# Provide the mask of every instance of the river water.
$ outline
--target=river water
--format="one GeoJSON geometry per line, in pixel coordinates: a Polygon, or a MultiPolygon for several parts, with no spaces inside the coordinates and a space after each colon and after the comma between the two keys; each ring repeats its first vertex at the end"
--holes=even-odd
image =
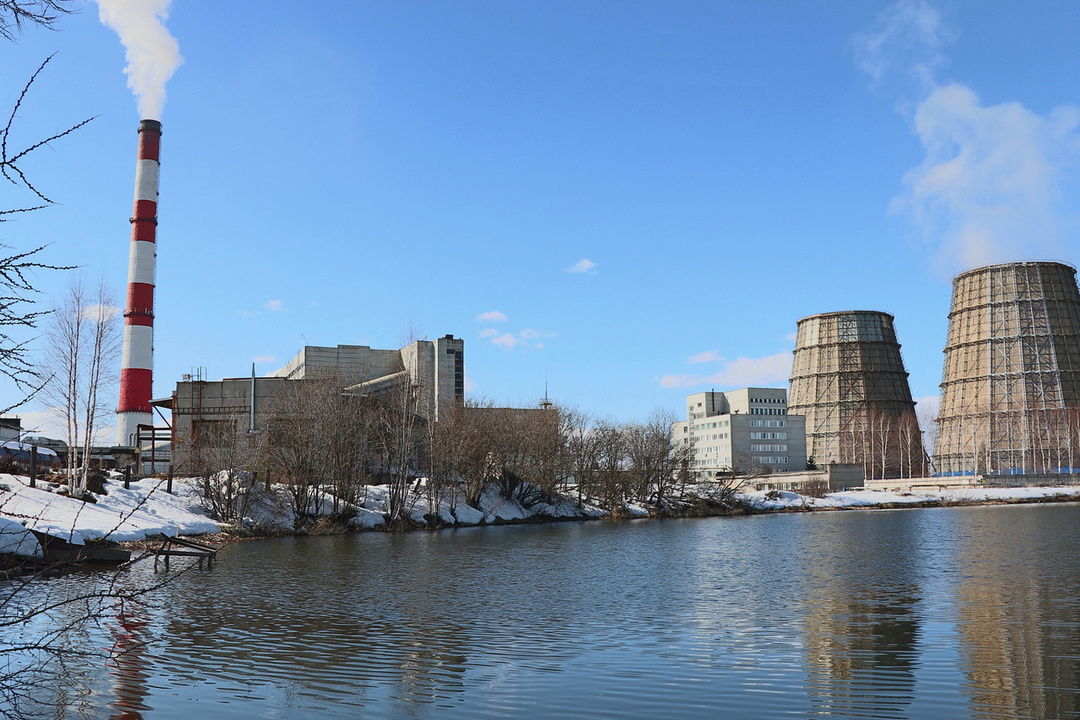
{"type": "Polygon", "coordinates": [[[567,523],[391,535],[371,534],[234,543],[223,551],[213,569],[182,574],[147,607],[109,617],[88,641],[124,650],[110,661],[92,658],[71,671],[89,687],[89,694],[65,696],[63,716],[145,718],[427,718],[517,717],[698,718],[1080,718],[1080,505],[1069,504],[790,514],[693,520],[567,523]]]}

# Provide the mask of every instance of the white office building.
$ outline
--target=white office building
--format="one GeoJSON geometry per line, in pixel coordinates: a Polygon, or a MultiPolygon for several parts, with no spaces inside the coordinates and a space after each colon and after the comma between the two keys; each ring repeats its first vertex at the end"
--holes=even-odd
{"type": "Polygon", "coordinates": [[[673,439],[690,447],[690,471],[699,476],[713,476],[734,471],[740,473],[802,471],[806,466],[805,416],[787,414],[787,389],[763,388],[745,388],[728,392],[704,392],[687,395],[687,420],[672,424],[673,439]]]}

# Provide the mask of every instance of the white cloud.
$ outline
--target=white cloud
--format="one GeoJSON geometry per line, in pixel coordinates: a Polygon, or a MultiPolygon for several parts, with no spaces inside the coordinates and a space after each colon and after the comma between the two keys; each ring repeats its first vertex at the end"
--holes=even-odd
{"type": "Polygon", "coordinates": [[[926,153],[923,163],[903,176],[906,194],[893,200],[891,211],[907,213],[930,240],[940,243],[942,258],[950,268],[969,268],[992,263],[1052,256],[1060,252],[1061,220],[1057,209],[1063,169],[1080,157],[1080,110],[1074,107],[1060,107],[1044,117],[1014,102],[985,107],[973,90],[957,83],[935,87],[917,107],[914,126],[926,153]]]}
{"type": "Polygon", "coordinates": [[[270,300],[263,304],[268,309],[274,312],[282,311],[284,308],[283,301],[279,300],[270,300]]]}
{"type": "Polygon", "coordinates": [[[707,384],[711,386],[732,389],[747,387],[765,387],[788,383],[792,364],[792,353],[786,350],[769,356],[760,358],[750,358],[742,356],[730,361],[725,361],[722,369],[711,375],[686,374],[662,376],[658,381],[661,386],[667,388],[685,388],[707,384]]]}
{"type": "Polygon", "coordinates": [[[476,318],[478,321],[493,322],[504,322],[508,320],[508,316],[501,312],[496,310],[480,313],[476,318]]]}
{"type": "Polygon", "coordinates": [[[925,0],[901,0],[879,14],[873,27],[854,37],[852,42],[856,63],[874,82],[880,82],[888,76],[901,72],[923,82],[931,82],[935,71],[946,61],[942,49],[951,38],[951,34],[943,24],[937,10],[925,0]]]}
{"type": "Polygon", "coordinates": [[[723,360],[722,356],[714,351],[706,351],[704,352],[698,353],[690,357],[687,362],[691,364],[696,364],[712,362],[718,362],[723,360]]]}
{"type": "Polygon", "coordinates": [[[498,330],[494,328],[487,328],[480,332],[480,337],[484,338],[493,337],[498,335],[498,330]]]}
{"type": "Polygon", "coordinates": [[[257,356],[251,360],[256,363],[272,363],[276,361],[276,357],[271,354],[257,356]]]}
{"type": "Polygon", "coordinates": [[[485,330],[482,334],[483,337],[491,337],[491,343],[509,350],[522,345],[540,349],[545,348],[545,343],[536,341],[557,337],[556,333],[539,329],[527,328],[515,333],[508,332],[500,334],[494,329],[485,330]]]}
{"type": "Polygon", "coordinates": [[[586,273],[591,274],[595,274],[596,263],[584,257],[572,266],[564,270],[565,272],[579,274],[586,273]]]}
{"type": "Polygon", "coordinates": [[[928,454],[933,455],[936,449],[938,433],[938,427],[936,421],[940,408],[940,395],[931,395],[915,398],[916,406],[915,410],[923,436],[924,449],[928,454]]]}
{"type": "MultiPolygon", "coordinates": [[[[41,410],[27,411],[15,413],[21,420],[25,435],[40,436],[67,441],[67,433],[65,417],[63,409],[59,407],[52,407],[41,410]]],[[[115,439],[116,426],[113,422],[114,414],[109,412],[101,415],[97,420],[93,443],[97,445],[112,445],[115,439]]]]}
{"type": "Polygon", "coordinates": [[[940,395],[930,395],[921,397],[915,398],[917,412],[921,415],[925,415],[928,417],[936,418],[940,408],[940,395]]]}
{"type": "Polygon", "coordinates": [[[890,203],[890,213],[905,213],[937,249],[940,263],[950,272],[992,263],[1058,256],[1061,251],[1063,221],[1059,211],[1063,172],[1080,157],[1080,109],[1062,106],[1043,116],[1013,102],[985,106],[972,88],[936,79],[947,60],[944,49],[953,37],[937,10],[927,0],[900,0],[882,13],[874,27],[852,39],[857,64],[876,82],[889,78],[907,81],[897,108],[909,119],[925,151],[924,161],[903,176],[905,192],[890,203]]]}
{"type": "Polygon", "coordinates": [[[499,346],[503,347],[508,350],[511,350],[518,345],[525,342],[511,333],[503,333],[492,338],[492,343],[499,346]]]}
{"type": "Polygon", "coordinates": [[[87,306],[82,311],[82,318],[94,322],[99,322],[113,318],[122,313],[122,308],[116,306],[96,304],[87,306]]]}

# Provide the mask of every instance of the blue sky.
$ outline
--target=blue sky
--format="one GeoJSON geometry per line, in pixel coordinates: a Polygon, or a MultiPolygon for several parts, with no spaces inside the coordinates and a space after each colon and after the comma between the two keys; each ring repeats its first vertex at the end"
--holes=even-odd
{"type": "MultiPolygon", "coordinates": [[[[330,1],[305,14],[292,3],[226,3],[174,0],[167,23],[184,59],[166,88],[159,213],[154,396],[168,395],[181,374],[203,366],[209,379],[274,371],[306,344],[395,347],[412,334],[465,337],[467,382],[472,393],[502,403],[532,405],[548,388],[552,399],[622,420],[642,418],[658,407],[678,411],[687,392],[785,385],[797,319],[820,312],[867,308],[893,313],[915,397],[937,395],[953,273],[989,262],[1025,259],[1075,260],[1078,201],[1080,6],[1059,2],[659,2],[330,1]]],[[[49,241],[48,259],[80,265],[89,279],[104,276],[123,298],[139,113],[125,80],[123,47],[91,4],[50,32],[32,28],[15,44],[0,44],[0,102],[8,106],[44,56],[56,53],[16,120],[15,134],[24,141],[93,115],[93,123],[32,157],[24,169],[59,205],[0,227],[0,241],[19,248],[49,241]]],[[[46,302],[63,288],[65,277],[42,274],[46,302]]],[[[28,200],[6,186],[5,207],[28,200]]]]}

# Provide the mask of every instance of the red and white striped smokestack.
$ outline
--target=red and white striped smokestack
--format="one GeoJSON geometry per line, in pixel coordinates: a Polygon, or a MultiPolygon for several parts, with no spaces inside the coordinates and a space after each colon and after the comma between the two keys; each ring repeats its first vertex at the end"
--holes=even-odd
{"type": "Polygon", "coordinates": [[[160,121],[145,119],[139,125],[139,149],[136,176],[127,291],[117,427],[117,445],[134,447],[138,425],[152,425],[151,399],[152,394],[153,340],[153,309],[155,274],[157,208],[161,127],[160,121]]]}

